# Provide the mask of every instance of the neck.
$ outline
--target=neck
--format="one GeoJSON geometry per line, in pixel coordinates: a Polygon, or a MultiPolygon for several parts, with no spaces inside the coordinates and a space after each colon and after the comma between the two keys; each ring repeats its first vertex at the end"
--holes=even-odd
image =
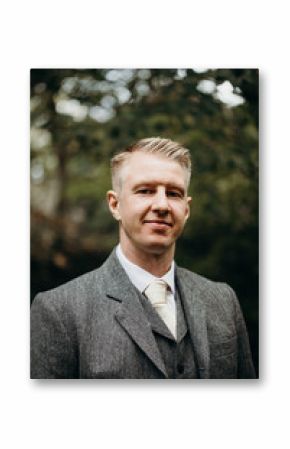
{"type": "Polygon", "coordinates": [[[147,252],[143,249],[139,249],[134,247],[129,247],[126,245],[122,244],[122,240],[120,243],[123,254],[126,256],[128,260],[157,277],[161,277],[166,274],[169,270],[171,266],[173,260],[174,254],[174,246],[168,250],[164,252],[160,253],[152,252],[147,252]]]}

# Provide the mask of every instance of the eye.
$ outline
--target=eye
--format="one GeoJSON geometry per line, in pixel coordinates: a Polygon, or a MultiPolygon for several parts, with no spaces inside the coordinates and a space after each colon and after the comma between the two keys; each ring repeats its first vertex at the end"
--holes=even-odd
{"type": "Polygon", "coordinates": [[[143,189],[138,189],[136,193],[139,194],[145,195],[152,194],[153,192],[153,190],[151,189],[145,188],[141,188],[143,189]]]}
{"type": "Polygon", "coordinates": [[[177,198],[181,198],[184,196],[180,193],[182,192],[176,191],[168,191],[167,194],[169,197],[177,198]]]}

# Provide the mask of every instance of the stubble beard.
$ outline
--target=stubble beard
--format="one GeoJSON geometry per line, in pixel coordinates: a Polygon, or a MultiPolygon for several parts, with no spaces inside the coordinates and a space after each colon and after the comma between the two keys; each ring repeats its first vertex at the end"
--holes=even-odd
{"type": "Polygon", "coordinates": [[[139,254],[139,255],[144,257],[146,255],[157,258],[161,258],[164,257],[170,253],[174,255],[175,247],[175,240],[172,241],[166,244],[166,242],[162,243],[162,241],[158,242],[153,239],[150,239],[150,236],[144,236],[142,239],[142,235],[138,240],[133,238],[120,223],[120,230],[119,234],[122,247],[124,247],[128,250],[139,254]]]}

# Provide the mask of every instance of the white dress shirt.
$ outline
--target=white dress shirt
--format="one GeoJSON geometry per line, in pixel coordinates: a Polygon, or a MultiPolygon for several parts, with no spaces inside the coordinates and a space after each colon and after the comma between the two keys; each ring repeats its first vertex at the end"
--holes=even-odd
{"type": "Polygon", "coordinates": [[[175,265],[174,261],[173,261],[169,270],[165,275],[160,278],[153,275],[127,259],[122,250],[120,244],[116,247],[116,254],[118,259],[128,276],[130,280],[137,289],[142,293],[143,293],[147,286],[154,280],[161,279],[167,283],[171,290],[167,292],[167,297],[168,305],[171,309],[176,321],[176,304],[174,298],[175,288],[174,273],[175,269],[175,265]]]}

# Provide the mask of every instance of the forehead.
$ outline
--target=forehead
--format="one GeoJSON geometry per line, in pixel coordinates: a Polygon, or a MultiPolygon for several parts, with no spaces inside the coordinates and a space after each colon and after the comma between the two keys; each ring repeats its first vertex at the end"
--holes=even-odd
{"type": "Polygon", "coordinates": [[[186,182],[186,170],[176,161],[158,154],[147,153],[140,151],[138,151],[131,154],[124,164],[121,170],[122,182],[131,186],[135,184],[144,183],[176,184],[185,188],[186,182]]]}

